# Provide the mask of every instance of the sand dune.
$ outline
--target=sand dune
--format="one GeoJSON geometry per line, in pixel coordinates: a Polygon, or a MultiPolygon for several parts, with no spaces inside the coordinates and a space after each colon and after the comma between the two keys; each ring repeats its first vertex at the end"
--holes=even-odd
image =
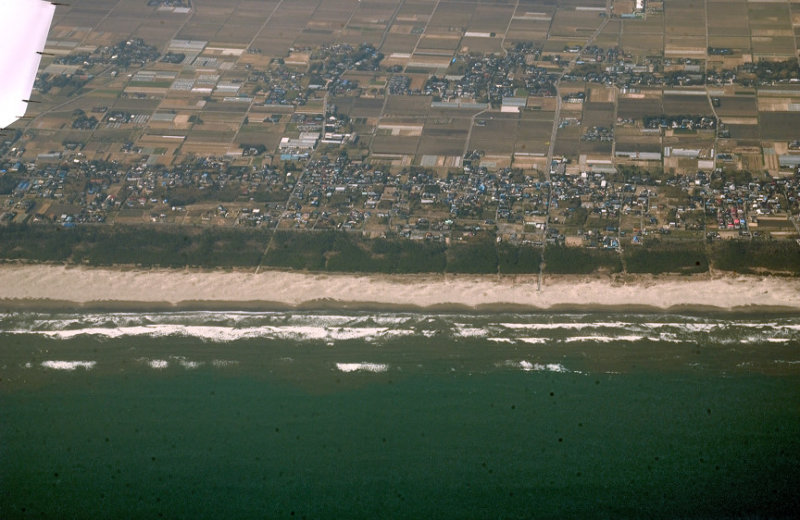
{"type": "Polygon", "coordinates": [[[667,276],[589,277],[546,277],[539,292],[535,276],[395,275],[320,274],[277,271],[265,271],[261,273],[159,269],[151,270],[104,269],[42,265],[0,265],[0,301],[7,307],[41,304],[64,305],[97,305],[127,303],[138,306],[159,303],[163,305],[211,307],[217,305],[252,307],[387,307],[410,308],[445,307],[476,309],[502,308],[508,306],[544,309],[591,307],[646,307],[665,309],[682,306],[707,307],[732,310],[756,306],[800,311],[800,280],[758,276],[676,277],[667,276]]]}

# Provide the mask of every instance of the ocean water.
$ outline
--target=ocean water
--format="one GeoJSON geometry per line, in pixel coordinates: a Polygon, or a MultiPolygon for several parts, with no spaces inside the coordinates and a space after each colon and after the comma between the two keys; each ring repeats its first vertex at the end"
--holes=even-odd
{"type": "Polygon", "coordinates": [[[479,314],[330,311],[272,312],[0,313],[0,518],[797,518],[800,498],[800,316],[597,313],[479,314]]]}

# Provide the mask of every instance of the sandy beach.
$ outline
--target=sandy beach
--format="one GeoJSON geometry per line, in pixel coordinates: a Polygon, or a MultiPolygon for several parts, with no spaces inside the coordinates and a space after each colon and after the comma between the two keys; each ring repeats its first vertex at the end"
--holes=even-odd
{"type": "Polygon", "coordinates": [[[752,276],[681,277],[673,276],[586,277],[573,276],[546,277],[539,292],[536,276],[404,275],[375,275],[304,273],[279,271],[245,272],[155,269],[145,270],[43,265],[0,265],[0,306],[6,309],[47,307],[56,308],[89,307],[114,308],[240,308],[244,309],[331,308],[459,309],[465,310],[518,309],[564,310],[569,309],[635,308],[665,310],[686,307],[727,311],[768,310],[793,312],[800,311],[800,279],[752,276]]]}

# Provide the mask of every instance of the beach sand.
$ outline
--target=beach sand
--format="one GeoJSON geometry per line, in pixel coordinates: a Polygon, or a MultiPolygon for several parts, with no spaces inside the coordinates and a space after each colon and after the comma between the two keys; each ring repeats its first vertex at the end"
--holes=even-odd
{"type": "Polygon", "coordinates": [[[716,276],[548,276],[538,292],[536,276],[482,276],[443,274],[417,275],[376,275],[309,273],[278,271],[246,272],[155,269],[94,268],[50,265],[7,265],[0,266],[0,307],[9,310],[24,308],[72,308],[76,307],[173,309],[180,308],[232,308],[249,309],[326,308],[476,310],[528,310],[613,309],[674,310],[682,308],[729,311],[800,311],[800,279],[759,276],[722,275],[716,276]]]}

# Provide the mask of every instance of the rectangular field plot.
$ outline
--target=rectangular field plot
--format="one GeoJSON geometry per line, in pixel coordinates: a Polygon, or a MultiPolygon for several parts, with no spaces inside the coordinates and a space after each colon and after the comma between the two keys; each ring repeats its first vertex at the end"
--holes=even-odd
{"type": "Polygon", "coordinates": [[[577,157],[578,148],[580,144],[580,138],[582,131],[581,127],[577,126],[566,126],[568,127],[559,128],[558,131],[554,148],[554,154],[557,155],[573,158],[577,157]]]}
{"type": "Polygon", "coordinates": [[[730,138],[740,140],[744,139],[747,140],[758,140],[762,137],[758,125],[728,124],[725,125],[730,134],[730,138]]]}
{"type": "Polygon", "coordinates": [[[665,3],[664,11],[665,17],[665,33],[667,37],[676,36],[701,36],[705,39],[706,29],[705,10],[702,2],[698,2],[690,0],[671,0],[665,3]]]}
{"type": "Polygon", "coordinates": [[[655,116],[664,113],[661,96],[656,97],[636,98],[624,97],[620,97],[618,101],[617,117],[626,120],[632,120],[641,123],[643,118],[647,116],[655,116]]]}
{"type": "Polygon", "coordinates": [[[747,3],[743,2],[721,1],[712,1],[708,2],[707,6],[708,14],[708,31],[709,35],[746,35],[749,29],[748,20],[748,12],[747,3]]]}
{"type": "Polygon", "coordinates": [[[671,115],[713,115],[708,98],[704,95],[681,95],[665,93],[663,99],[664,114],[671,115]]]}
{"type": "Polygon", "coordinates": [[[622,20],[610,20],[606,26],[596,38],[593,43],[595,45],[602,48],[612,48],[620,46],[620,31],[622,24],[622,20]]]}
{"type": "Polygon", "coordinates": [[[657,136],[618,136],[616,139],[616,150],[617,154],[638,153],[661,153],[662,149],[661,144],[661,138],[657,136]]]}
{"type": "Polygon", "coordinates": [[[376,135],[373,139],[371,147],[372,154],[392,154],[415,155],[420,138],[413,136],[409,137],[397,136],[390,136],[376,135]]]}
{"type": "Polygon", "coordinates": [[[420,141],[418,151],[418,155],[435,155],[462,156],[464,152],[465,140],[466,134],[460,138],[456,137],[439,136],[435,137],[423,137],[420,141]]]}
{"type": "Polygon", "coordinates": [[[473,16],[468,26],[468,31],[472,32],[487,33],[494,33],[498,36],[502,36],[505,32],[514,13],[515,9],[514,4],[508,6],[490,5],[480,5],[476,8],[473,16]]]}
{"type": "Polygon", "coordinates": [[[482,150],[488,155],[510,155],[514,150],[514,140],[509,137],[515,135],[518,125],[518,116],[515,114],[510,117],[502,117],[498,114],[492,119],[484,119],[484,126],[475,126],[472,131],[471,138],[468,148],[471,150],[482,150]]]}
{"type": "Polygon", "coordinates": [[[431,14],[432,14],[435,6],[435,2],[414,0],[404,2],[397,14],[396,20],[406,22],[410,21],[415,22],[426,22],[431,14]]]}
{"type": "Polygon", "coordinates": [[[394,59],[390,56],[394,53],[410,54],[414,49],[420,37],[415,34],[407,34],[391,33],[387,35],[381,50],[386,57],[394,59]]]}
{"type": "Polygon", "coordinates": [[[585,129],[596,126],[611,128],[614,124],[614,103],[587,102],[584,105],[582,117],[582,125],[585,129]]]}
{"type": "Polygon", "coordinates": [[[546,38],[550,23],[549,18],[540,19],[538,18],[533,19],[514,17],[506,34],[506,41],[526,41],[543,42],[546,38]]]}
{"type": "Polygon", "coordinates": [[[800,126],[797,121],[800,120],[800,114],[797,112],[761,112],[759,115],[759,121],[761,130],[762,138],[768,140],[789,140],[798,139],[800,135],[800,126]]]}
{"type": "Polygon", "coordinates": [[[789,58],[795,55],[795,40],[793,36],[751,36],[752,46],[752,51],[756,57],[768,57],[789,58]]]}
{"type": "Polygon", "coordinates": [[[552,113],[550,113],[550,119],[538,121],[536,120],[520,120],[515,137],[514,149],[514,153],[545,154],[547,153],[552,130],[552,113]]]}
{"type": "Polygon", "coordinates": [[[459,46],[460,34],[455,35],[432,36],[426,35],[420,38],[417,47],[417,52],[432,51],[446,51],[453,52],[459,46]]]}
{"type": "Polygon", "coordinates": [[[598,12],[594,11],[571,11],[559,9],[555,15],[550,30],[550,37],[563,38],[576,38],[580,39],[587,38],[597,29],[602,22],[604,18],[600,17],[598,12]]]}
{"type": "Polygon", "coordinates": [[[467,53],[497,54],[502,53],[502,39],[497,37],[493,38],[473,37],[466,37],[461,40],[460,52],[467,53]]]}
{"type": "Polygon", "coordinates": [[[410,116],[425,116],[430,109],[432,97],[428,96],[401,96],[389,96],[387,100],[384,115],[389,116],[407,117],[410,116]]]}
{"type": "Polygon", "coordinates": [[[350,116],[356,118],[376,118],[380,116],[383,105],[383,100],[376,98],[354,98],[350,116]]]}
{"type": "Polygon", "coordinates": [[[721,117],[725,116],[744,117],[756,117],[758,110],[756,96],[722,96],[717,99],[719,99],[719,105],[715,109],[716,114],[721,117]]]}
{"type": "Polygon", "coordinates": [[[460,27],[465,30],[472,18],[476,5],[472,3],[465,3],[450,1],[441,1],[438,5],[431,18],[428,27],[433,31],[447,30],[452,27],[460,27]]]}
{"type": "Polygon", "coordinates": [[[651,55],[659,55],[663,54],[664,40],[663,16],[648,16],[647,20],[624,20],[620,42],[622,48],[626,51],[638,56],[651,55]]]}

